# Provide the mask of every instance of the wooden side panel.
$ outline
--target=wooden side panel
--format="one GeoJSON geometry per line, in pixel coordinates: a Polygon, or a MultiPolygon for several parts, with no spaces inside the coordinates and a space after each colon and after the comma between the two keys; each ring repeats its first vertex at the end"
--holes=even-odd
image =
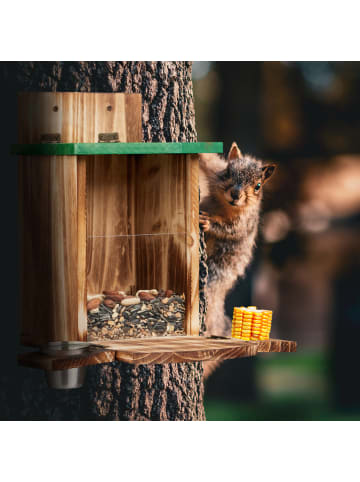
{"type": "Polygon", "coordinates": [[[187,273],[186,278],[187,291],[186,296],[186,311],[185,330],[188,335],[199,335],[200,330],[199,307],[199,167],[198,156],[189,154],[186,158],[186,237],[187,241],[186,268],[187,273]]]}
{"type": "Polygon", "coordinates": [[[99,134],[117,132],[121,142],[142,142],[141,111],[141,94],[107,93],[95,93],[49,92],[43,93],[25,92],[19,94],[19,142],[24,144],[29,143],[38,143],[42,142],[44,134],[60,134],[62,143],[78,142],[83,143],[96,143],[99,139],[99,134]]]}
{"type": "Polygon", "coordinates": [[[86,274],[86,249],[87,239],[86,216],[86,159],[82,158],[78,158],[77,161],[77,289],[78,327],[79,339],[86,340],[87,336],[87,314],[86,305],[87,297],[86,274]]]}
{"type": "Polygon", "coordinates": [[[47,341],[70,340],[85,340],[86,334],[84,303],[85,289],[84,262],[85,210],[78,207],[84,204],[85,172],[83,166],[78,166],[76,157],[22,157],[19,162],[20,186],[20,207],[22,266],[22,341],[26,344],[39,344],[47,341]]]}

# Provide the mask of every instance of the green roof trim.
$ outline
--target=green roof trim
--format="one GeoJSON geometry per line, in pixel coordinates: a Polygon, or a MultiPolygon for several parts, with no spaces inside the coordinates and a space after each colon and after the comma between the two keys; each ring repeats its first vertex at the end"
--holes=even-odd
{"type": "Polygon", "coordinates": [[[223,142],[217,142],[170,143],[113,143],[115,142],[105,143],[71,143],[45,144],[17,144],[11,146],[11,153],[22,155],[47,155],[54,156],[58,155],[62,156],[81,155],[110,155],[163,154],[186,154],[209,153],[223,153],[223,142]]]}

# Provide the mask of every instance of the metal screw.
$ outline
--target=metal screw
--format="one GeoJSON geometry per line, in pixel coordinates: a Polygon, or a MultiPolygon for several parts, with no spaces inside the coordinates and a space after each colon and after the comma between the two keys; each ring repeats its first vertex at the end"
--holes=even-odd
{"type": "Polygon", "coordinates": [[[54,112],[58,112],[58,106],[54,106],[53,109],[54,112]]]}
{"type": "Polygon", "coordinates": [[[112,106],[110,105],[108,106],[107,107],[107,111],[110,111],[108,112],[112,111],[112,106]]]}

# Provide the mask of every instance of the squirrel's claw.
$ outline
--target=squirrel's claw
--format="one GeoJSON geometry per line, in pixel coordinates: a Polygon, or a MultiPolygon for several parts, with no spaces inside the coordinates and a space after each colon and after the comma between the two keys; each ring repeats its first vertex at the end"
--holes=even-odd
{"type": "Polygon", "coordinates": [[[210,227],[210,219],[208,215],[209,214],[202,211],[201,211],[199,215],[199,224],[203,230],[205,232],[209,231],[210,227]]]}

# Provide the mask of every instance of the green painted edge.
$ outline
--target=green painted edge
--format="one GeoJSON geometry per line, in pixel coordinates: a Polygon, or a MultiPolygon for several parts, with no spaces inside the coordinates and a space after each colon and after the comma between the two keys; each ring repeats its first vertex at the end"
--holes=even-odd
{"type": "Polygon", "coordinates": [[[72,155],[109,155],[152,154],[186,154],[209,153],[223,153],[223,142],[195,142],[193,143],[75,143],[53,144],[17,144],[11,146],[11,153],[21,155],[59,155],[63,156],[72,155]]]}

